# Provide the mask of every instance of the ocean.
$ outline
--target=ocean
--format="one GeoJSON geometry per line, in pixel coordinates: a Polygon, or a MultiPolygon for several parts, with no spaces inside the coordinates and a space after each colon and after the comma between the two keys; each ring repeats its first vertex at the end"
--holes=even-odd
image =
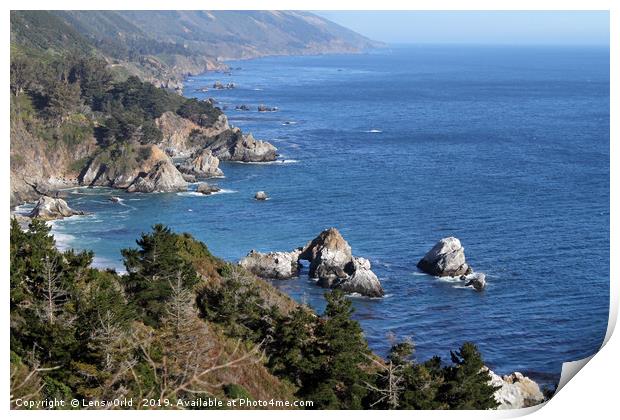
{"type": "MultiPolygon", "coordinates": [[[[270,164],[221,163],[226,178],[213,180],[223,191],[208,197],[193,193],[133,194],[102,188],[70,190],[68,201],[72,207],[92,213],[55,222],[53,231],[60,246],[94,250],[97,265],[123,269],[119,249],[134,246],[137,237],[159,222],[203,240],[215,255],[237,261],[253,248],[262,251],[289,250],[301,246],[329,227],[337,227],[357,255],[369,259],[387,294],[381,299],[350,297],[372,350],[385,355],[393,340],[413,339],[418,361],[436,354],[449,360],[449,352],[469,340],[478,345],[487,364],[499,374],[520,371],[545,385],[558,381],[562,363],[596,353],[606,333],[609,303],[609,211],[610,207],[609,48],[579,47],[396,46],[367,54],[265,58],[230,63],[232,74],[208,73],[186,80],[185,96],[214,97],[228,115],[230,123],[276,145],[281,160],[270,164]],[[439,239],[449,236],[459,237],[473,269],[487,274],[488,287],[481,294],[456,282],[421,274],[415,264],[439,239]],[[216,81],[235,83],[236,89],[198,91],[216,81]],[[265,190],[271,199],[260,203],[252,198],[257,190],[265,190]],[[257,113],[258,104],[279,107],[277,112],[257,113]],[[106,199],[111,193],[124,199],[118,204],[106,199]],[[251,111],[233,110],[240,104],[250,105],[251,111]]],[[[296,279],[272,282],[282,291],[323,311],[325,292],[306,277],[307,269],[296,279]]]]}

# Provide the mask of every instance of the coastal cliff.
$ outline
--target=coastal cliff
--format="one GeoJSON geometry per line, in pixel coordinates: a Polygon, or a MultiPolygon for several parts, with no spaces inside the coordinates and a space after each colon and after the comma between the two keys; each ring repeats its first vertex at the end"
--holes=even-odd
{"type": "Polygon", "coordinates": [[[184,77],[210,71],[227,71],[225,60],[255,58],[270,55],[294,55],[338,53],[355,53],[384,45],[311,13],[297,11],[112,11],[11,11],[11,43],[29,48],[56,52],[70,50],[95,54],[106,61],[109,69],[121,80],[133,75],[160,87],[182,92],[184,77]]]}

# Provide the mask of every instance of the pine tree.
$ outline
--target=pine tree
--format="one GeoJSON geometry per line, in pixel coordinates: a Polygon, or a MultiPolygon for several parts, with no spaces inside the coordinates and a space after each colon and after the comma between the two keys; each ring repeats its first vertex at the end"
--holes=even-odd
{"type": "Polygon", "coordinates": [[[368,366],[368,356],[370,352],[362,330],[358,322],[351,319],[353,311],[351,302],[347,300],[343,292],[338,290],[324,294],[327,301],[325,313],[315,331],[317,343],[313,352],[310,356],[310,361],[317,365],[313,373],[304,383],[302,391],[307,398],[317,402],[320,408],[358,409],[363,408],[362,401],[367,392],[368,375],[365,370],[368,366]]]}
{"type": "Polygon", "coordinates": [[[166,305],[173,293],[171,283],[179,279],[183,288],[192,289],[198,282],[198,276],[193,266],[179,255],[178,238],[170,229],[158,223],[154,226],[151,234],[143,234],[137,242],[139,249],[125,249],[121,251],[128,274],[123,279],[125,288],[129,301],[141,315],[145,323],[152,326],[159,326],[161,318],[166,312],[166,305]]]}
{"type": "Polygon", "coordinates": [[[490,377],[487,371],[483,369],[484,363],[478,350],[474,344],[468,342],[463,344],[459,350],[451,352],[451,357],[454,365],[445,367],[444,372],[445,382],[439,389],[439,400],[446,403],[450,409],[492,409],[498,406],[493,394],[498,389],[489,383],[490,377]]]}

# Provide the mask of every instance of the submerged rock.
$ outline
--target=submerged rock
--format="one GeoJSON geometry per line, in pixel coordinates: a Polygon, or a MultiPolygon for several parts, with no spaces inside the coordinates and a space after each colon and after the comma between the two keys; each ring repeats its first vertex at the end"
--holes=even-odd
{"type": "Polygon", "coordinates": [[[473,274],[463,275],[459,278],[466,282],[465,286],[472,286],[475,290],[480,291],[484,289],[486,285],[486,275],[483,273],[471,273],[473,274]]]}
{"type": "Polygon", "coordinates": [[[268,198],[267,194],[263,191],[259,191],[255,194],[254,198],[257,200],[262,201],[269,199],[268,198]]]}
{"type": "Polygon", "coordinates": [[[208,178],[211,177],[220,177],[224,175],[219,166],[219,159],[213,155],[212,151],[208,149],[203,149],[197,151],[187,160],[178,166],[178,169],[185,174],[208,178]]]}
{"type": "Polygon", "coordinates": [[[202,184],[199,184],[196,190],[196,191],[205,195],[209,195],[213,193],[217,192],[221,190],[219,187],[205,183],[200,183],[202,184]]]}
{"type": "Polygon", "coordinates": [[[274,112],[278,111],[278,107],[270,107],[263,104],[260,104],[257,108],[258,112],[274,112]]]}
{"type": "Polygon", "coordinates": [[[429,274],[442,277],[447,276],[456,277],[472,273],[471,269],[466,262],[465,257],[464,250],[458,238],[453,237],[442,238],[418,263],[416,267],[429,274]]]}
{"type": "Polygon", "coordinates": [[[170,192],[183,191],[187,190],[187,184],[182,175],[169,160],[160,160],[149,172],[140,174],[127,189],[128,192],[142,192],[146,193],[159,192],[170,192]]]}
{"type": "Polygon", "coordinates": [[[515,372],[509,375],[505,375],[501,377],[486,367],[482,368],[488,371],[490,378],[489,383],[496,387],[500,387],[494,394],[495,399],[500,404],[498,409],[513,409],[524,408],[534,406],[544,402],[545,398],[538,384],[529,378],[519,372],[515,372]]]}
{"type": "Polygon", "coordinates": [[[217,81],[211,86],[215,89],[221,90],[224,89],[233,89],[235,88],[235,84],[233,83],[228,83],[224,84],[219,81],[217,81]]]}
{"type": "Polygon", "coordinates": [[[262,253],[253,250],[238,263],[246,269],[259,277],[275,279],[288,279],[297,275],[300,269],[299,258],[301,250],[300,249],[290,252],[276,252],[262,253]]]}
{"type": "Polygon", "coordinates": [[[46,196],[41,196],[32,211],[27,216],[32,218],[37,217],[46,220],[58,219],[75,215],[83,215],[84,212],[75,210],[69,207],[65,200],[58,198],[54,198],[46,196]]]}
{"type": "Polygon", "coordinates": [[[110,196],[108,199],[109,201],[117,203],[121,201],[121,199],[119,197],[115,196],[110,196]]]}

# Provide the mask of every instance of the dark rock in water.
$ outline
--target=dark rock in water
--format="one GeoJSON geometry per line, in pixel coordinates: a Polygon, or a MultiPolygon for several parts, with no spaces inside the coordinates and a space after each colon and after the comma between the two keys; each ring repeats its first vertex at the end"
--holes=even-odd
{"type": "Polygon", "coordinates": [[[247,105],[243,104],[241,105],[237,105],[235,108],[235,110],[240,111],[249,111],[252,109],[247,105]]]}
{"type": "Polygon", "coordinates": [[[447,276],[456,277],[468,274],[472,272],[465,259],[464,249],[458,239],[454,237],[442,238],[418,263],[416,267],[429,274],[442,277],[447,276]]]}
{"type": "Polygon", "coordinates": [[[37,217],[46,220],[58,219],[75,215],[83,215],[84,212],[75,210],[69,207],[65,200],[58,198],[54,198],[46,196],[42,196],[38,201],[32,211],[27,216],[32,218],[37,217]]]}
{"type": "Polygon", "coordinates": [[[257,107],[258,112],[274,112],[278,111],[278,107],[269,107],[265,105],[261,104],[257,107]]]}
{"type": "Polygon", "coordinates": [[[118,203],[119,202],[122,200],[118,197],[116,196],[110,196],[108,199],[109,201],[118,203]]]}
{"type": "Polygon", "coordinates": [[[209,195],[216,192],[220,191],[221,189],[216,186],[210,185],[206,183],[203,183],[199,184],[196,190],[196,191],[205,195],[209,195]]]}
{"type": "Polygon", "coordinates": [[[205,142],[205,147],[211,150],[215,156],[222,160],[248,162],[265,162],[277,160],[277,150],[274,146],[267,142],[257,140],[250,134],[244,135],[239,128],[235,127],[224,131],[205,142]]]}
{"type": "Polygon", "coordinates": [[[268,198],[267,194],[263,191],[259,191],[255,194],[254,198],[257,200],[262,201],[269,199],[268,198]]]}
{"type": "Polygon", "coordinates": [[[224,84],[219,81],[217,81],[213,84],[212,88],[220,90],[225,89],[233,89],[235,88],[235,84],[234,83],[230,83],[224,84]]]}
{"type": "Polygon", "coordinates": [[[297,275],[300,268],[299,259],[300,249],[290,252],[277,252],[263,253],[252,250],[238,264],[259,277],[273,279],[288,279],[297,275]]]}
{"type": "Polygon", "coordinates": [[[481,291],[485,288],[486,284],[486,277],[484,273],[473,273],[461,276],[460,279],[466,282],[465,286],[472,286],[476,291],[481,291]]]}

